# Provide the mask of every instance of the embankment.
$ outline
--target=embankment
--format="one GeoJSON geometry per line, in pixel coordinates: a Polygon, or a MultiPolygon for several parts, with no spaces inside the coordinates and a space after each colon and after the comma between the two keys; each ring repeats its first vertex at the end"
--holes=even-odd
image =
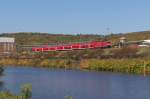
{"type": "Polygon", "coordinates": [[[73,69],[87,70],[102,71],[118,72],[133,73],[143,73],[143,68],[145,64],[146,68],[146,71],[149,75],[150,73],[150,59],[148,58],[143,59],[137,58],[135,59],[83,59],[79,61],[68,59],[0,59],[0,64],[3,66],[19,66],[38,67],[55,68],[73,69]]]}

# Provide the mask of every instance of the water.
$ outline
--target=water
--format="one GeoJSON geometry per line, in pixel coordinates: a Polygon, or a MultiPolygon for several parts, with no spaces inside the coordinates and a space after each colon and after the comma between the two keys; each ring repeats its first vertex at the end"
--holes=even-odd
{"type": "Polygon", "coordinates": [[[30,84],[32,84],[33,88],[33,95],[32,99],[64,99],[65,96],[71,96],[75,99],[150,99],[150,76],[144,77],[141,75],[131,75],[118,73],[98,72],[89,72],[70,70],[67,71],[63,70],[53,70],[38,68],[17,68],[9,67],[5,69],[5,74],[4,76],[0,78],[0,90],[9,90],[14,93],[18,94],[20,91],[21,85],[29,83],[30,84]]]}

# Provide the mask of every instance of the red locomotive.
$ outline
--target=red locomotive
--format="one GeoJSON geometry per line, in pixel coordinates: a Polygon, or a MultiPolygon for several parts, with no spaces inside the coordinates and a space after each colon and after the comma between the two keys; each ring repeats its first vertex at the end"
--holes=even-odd
{"type": "Polygon", "coordinates": [[[80,43],[76,43],[61,45],[49,46],[35,47],[32,48],[32,51],[38,52],[39,51],[45,52],[46,51],[62,51],[71,50],[86,49],[102,48],[107,48],[112,46],[112,43],[110,42],[106,42],[92,41],[93,42],[80,43]]]}

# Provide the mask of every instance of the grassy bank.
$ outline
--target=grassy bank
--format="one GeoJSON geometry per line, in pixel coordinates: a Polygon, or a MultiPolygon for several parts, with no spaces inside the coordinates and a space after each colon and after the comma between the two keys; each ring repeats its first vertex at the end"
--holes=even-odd
{"type": "Polygon", "coordinates": [[[133,58],[131,59],[83,59],[79,61],[68,59],[17,59],[19,60],[13,59],[2,59],[0,60],[0,64],[4,65],[4,66],[8,65],[13,66],[25,66],[40,67],[53,68],[76,69],[87,70],[104,71],[117,72],[134,73],[143,73],[144,62],[145,62],[146,70],[147,73],[150,74],[150,59],[148,58],[143,59],[139,58],[133,59],[133,58]]]}
{"type": "Polygon", "coordinates": [[[146,71],[149,75],[150,73],[150,60],[148,59],[116,59],[100,60],[93,59],[89,60],[82,60],[80,65],[83,69],[84,68],[91,70],[102,71],[120,72],[131,73],[143,73],[144,64],[145,66],[146,64],[146,71]],[[144,63],[145,61],[145,64],[144,63]]]}
{"type": "MultiPolygon", "coordinates": [[[[29,84],[25,84],[27,85],[23,85],[22,88],[21,93],[18,95],[12,93],[7,91],[8,92],[0,92],[0,99],[32,99],[32,86],[29,84]]],[[[64,99],[74,99],[70,96],[65,96],[64,99]]]]}
{"type": "Polygon", "coordinates": [[[27,85],[29,84],[22,86],[22,90],[20,94],[21,95],[17,95],[10,93],[12,92],[0,92],[0,99],[31,99],[32,93],[31,89],[32,91],[31,85],[27,85]]]}

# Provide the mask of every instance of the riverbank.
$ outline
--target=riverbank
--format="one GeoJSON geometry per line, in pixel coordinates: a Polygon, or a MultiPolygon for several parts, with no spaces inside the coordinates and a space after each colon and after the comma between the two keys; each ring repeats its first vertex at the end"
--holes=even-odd
{"type": "Polygon", "coordinates": [[[16,95],[12,93],[8,92],[0,92],[0,99],[31,99],[32,93],[32,86],[28,84],[27,85],[23,85],[22,88],[20,95],[16,95]]]}
{"type": "Polygon", "coordinates": [[[72,69],[88,70],[97,71],[102,71],[119,72],[130,73],[134,73],[143,74],[144,64],[146,68],[146,73],[149,74],[150,74],[150,60],[149,58],[139,59],[141,58],[136,58],[134,59],[83,59],[79,61],[75,60],[67,59],[2,59],[0,60],[0,64],[3,66],[22,66],[27,67],[25,66],[32,67],[37,67],[54,68],[72,69]]]}

